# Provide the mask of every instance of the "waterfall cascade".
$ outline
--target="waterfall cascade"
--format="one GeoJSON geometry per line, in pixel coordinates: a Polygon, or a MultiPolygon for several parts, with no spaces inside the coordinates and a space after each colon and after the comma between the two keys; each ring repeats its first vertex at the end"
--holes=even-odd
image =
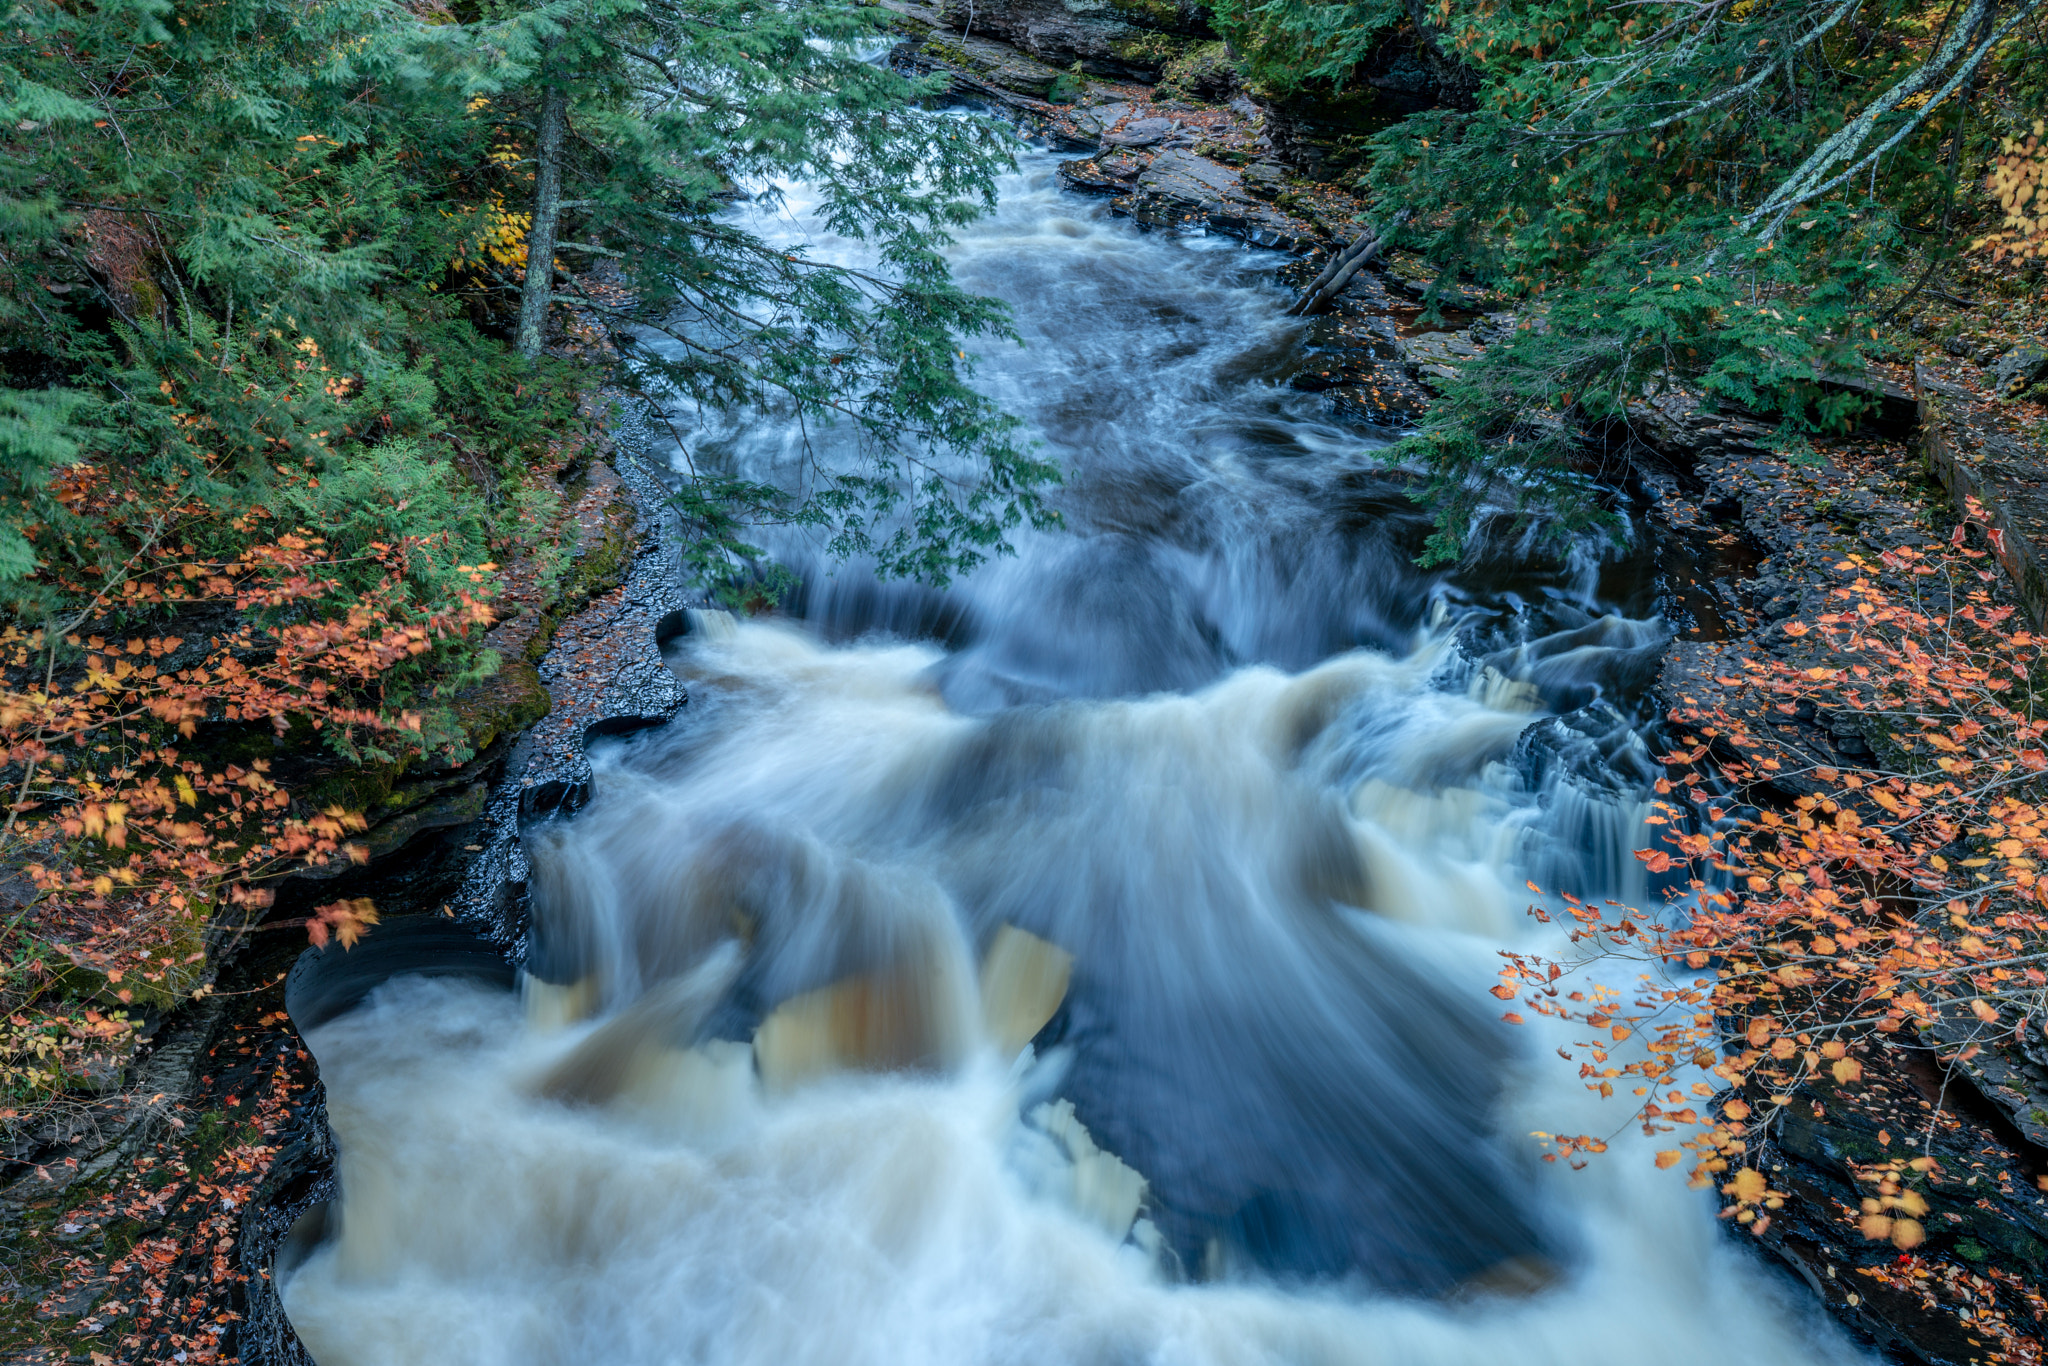
{"type": "MultiPolygon", "coordinates": [[[[970,1363],[1574,1363],[1607,1355],[1718,1363],[1733,1321],[1758,1362],[1855,1360],[1831,1328],[1718,1236],[1709,1199],[1652,1165],[1620,1106],[1590,1095],[1547,1025],[1507,1026],[1489,994],[1500,948],[1542,948],[1526,887],[1645,902],[1646,690],[1663,644],[1645,546],[1548,556],[1520,542],[1457,570],[1415,568],[1428,519],[1366,440],[1284,385],[1297,340],[1270,257],[1215,239],[1145,234],[1056,189],[1050,156],[1034,153],[954,255],[963,282],[1012,303],[1025,348],[988,347],[981,376],[1069,468],[1065,522],[945,592],[811,567],[780,618],[744,622],[702,611],[672,649],[693,701],[674,723],[600,748],[591,804],[527,832],[534,922],[518,993],[467,980],[401,977],[312,1030],[341,1154],[342,1202],[279,1272],[288,1314],[321,1366],[418,1362],[942,1366],[970,1363]],[[1583,1170],[1542,1162],[1532,1132],[1622,1129],[1612,1153],[1583,1170]]],[[[722,423],[675,416],[696,465],[778,479],[858,453],[766,413],[722,423]]],[[[815,255],[860,253],[821,230],[794,188],[779,213],[815,255]]]]}

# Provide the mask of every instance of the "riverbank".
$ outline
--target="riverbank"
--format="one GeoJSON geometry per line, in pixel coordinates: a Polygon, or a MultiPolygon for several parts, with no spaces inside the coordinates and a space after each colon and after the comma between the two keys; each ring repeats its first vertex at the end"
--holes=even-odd
{"type": "MultiPolygon", "coordinates": [[[[1903,1032],[1859,1052],[1860,1080],[1845,1086],[1819,1073],[1787,1092],[1757,1084],[1734,1093],[1770,1121],[1755,1157],[1783,1198],[1756,1244],[1792,1271],[1839,1319],[1895,1360],[1930,1363],[2036,1359],[2041,1286],[2048,1283],[2048,1201],[2037,1187],[2048,1161],[2036,1135],[2042,1105],[2033,1038],[1981,1037],[1974,1024],[1950,1042],[1942,1029],[1903,1032]],[[1905,1250],[1857,1229],[1890,1161],[1937,1160],[1923,1191],[1926,1237],[1905,1250]]],[[[1843,780],[1875,783],[1900,765],[1886,725],[1845,707],[1778,704],[1750,687],[1762,668],[1840,668],[1856,661],[1811,649],[1808,624],[1843,607],[1835,595],[1862,573],[1879,572],[1886,553],[1941,546],[1960,515],[1933,477],[1915,437],[1820,440],[1796,463],[1766,449],[1727,445],[1645,471],[1660,516],[1678,547],[1673,598],[1686,627],[1665,656],[1661,680],[1676,740],[1736,725],[1753,744],[1716,752],[1726,762],[1772,765],[1769,780],[1744,786],[1742,799],[1795,818],[1802,802],[1835,798],[1843,780]]],[[[1716,781],[1717,760],[1673,763],[1668,776],[1678,790],[1716,781]]],[[[1963,935],[1938,917],[1921,923],[1954,941],[1963,935]]],[[[1993,596],[2010,605],[2017,594],[2001,576],[1993,596]]]]}
{"type": "Polygon", "coordinates": [[[334,875],[286,880],[267,916],[247,929],[208,972],[209,991],[156,1014],[99,1094],[83,1095],[11,1152],[0,1178],[0,1353],[18,1361],[295,1361],[293,1341],[266,1283],[271,1256],[292,1217],[330,1178],[318,1076],[284,1012],[284,977],[305,946],[302,918],[318,902],[368,897],[387,923],[402,916],[455,918],[511,943],[518,931],[509,903],[524,877],[516,845],[520,816],[583,779],[582,736],[599,721],[664,718],[683,702],[681,688],[661,662],[656,629],[680,604],[664,489],[614,419],[595,440],[567,454],[552,470],[560,501],[535,554],[505,567],[500,620],[486,640],[504,662],[463,700],[463,713],[482,727],[461,783],[402,784],[384,794],[380,817],[358,835],[368,857],[334,875]]]}

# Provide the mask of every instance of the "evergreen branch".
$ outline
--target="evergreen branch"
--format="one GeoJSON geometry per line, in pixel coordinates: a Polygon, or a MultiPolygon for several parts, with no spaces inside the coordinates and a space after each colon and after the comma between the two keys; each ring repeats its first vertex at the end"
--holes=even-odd
{"type": "MultiPolygon", "coordinates": [[[[1775,59],[1738,84],[1678,112],[1645,124],[1586,131],[1564,129],[1556,131],[1528,130],[1531,135],[1541,138],[1574,137],[1580,142],[1658,132],[1727,105],[1759,89],[1807,49],[1859,8],[1864,0],[1843,0],[1799,40],[1781,49],[1775,59]]],[[[1567,119],[1592,106],[1654,64],[1645,59],[1583,96],[1567,119]]]]}
{"type": "Polygon", "coordinates": [[[1994,0],[1974,0],[1935,56],[1898,82],[1820,145],[1739,223],[1746,233],[1765,223],[1757,239],[1767,244],[1796,208],[1845,184],[1869,167],[1909,135],[1974,74],[1985,56],[2008,34],[2041,6],[2044,0],[2030,0],[1964,57],[1969,35],[1988,25],[1995,8],[1994,0]],[[1821,177],[1858,151],[1873,134],[1879,119],[1924,90],[1949,67],[1956,69],[1944,85],[1912,111],[1912,116],[1883,143],[1828,180],[1821,177]]]}

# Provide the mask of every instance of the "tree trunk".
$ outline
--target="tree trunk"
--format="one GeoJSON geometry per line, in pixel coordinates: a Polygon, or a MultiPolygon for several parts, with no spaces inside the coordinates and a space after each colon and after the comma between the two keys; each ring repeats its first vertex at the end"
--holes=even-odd
{"type": "Polygon", "coordinates": [[[536,188],[517,334],[518,350],[527,357],[538,356],[545,343],[547,312],[552,300],[554,261],[561,201],[562,155],[566,118],[566,87],[558,82],[548,84],[543,93],[536,150],[536,188]]]}
{"type": "Polygon", "coordinates": [[[1332,256],[1318,277],[1287,310],[1287,316],[1308,316],[1325,311],[1355,275],[1383,249],[1396,231],[1411,218],[1411,210],[1404,207],[1395,214],[1385,229],[1377,233],[1368,227],[1346,248],[1332,256]]]}

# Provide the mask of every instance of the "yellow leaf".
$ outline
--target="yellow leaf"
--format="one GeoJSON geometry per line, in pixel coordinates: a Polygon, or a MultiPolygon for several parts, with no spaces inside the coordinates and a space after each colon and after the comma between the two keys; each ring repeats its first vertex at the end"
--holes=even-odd
{"type": "Polygon", "coordinates": [[[1764,1200],[1767,1190],[1767,1183],[1761,1172],[1752,1167],[1745,1167],[1736,1172],[1732,1181],[1723,1187],[1723,1193],[1731,1195],[1738,1201],[1747,1204],[1764,1200]]]}
{"type": "Polygon", "coordinates": [[[1837,1083],[1846,1084],[1859,1080],[1863,1071],[1859,1060],[1843,1057],[1834,1061],[1830,1070],[1837,1083]]]}
{"type": "Polygon", "coordinates": [[[1655,1158],[1656,1166],[1660,1169],[1667,1169],[1675,1165],[1681,1160],[1683,1155],[1681,1150],[1674,1149],[1658,1151],[1655,1158]]]}
{"type": "Polygon", "coordinates": [[[1997,1023],[1999,1019],[1999,1014],[1997,1010],[1979,997],[1971,1001],[1971,1008],[1974,1014],[1982,1021],[1986,1023],[1997,1023]]]}

